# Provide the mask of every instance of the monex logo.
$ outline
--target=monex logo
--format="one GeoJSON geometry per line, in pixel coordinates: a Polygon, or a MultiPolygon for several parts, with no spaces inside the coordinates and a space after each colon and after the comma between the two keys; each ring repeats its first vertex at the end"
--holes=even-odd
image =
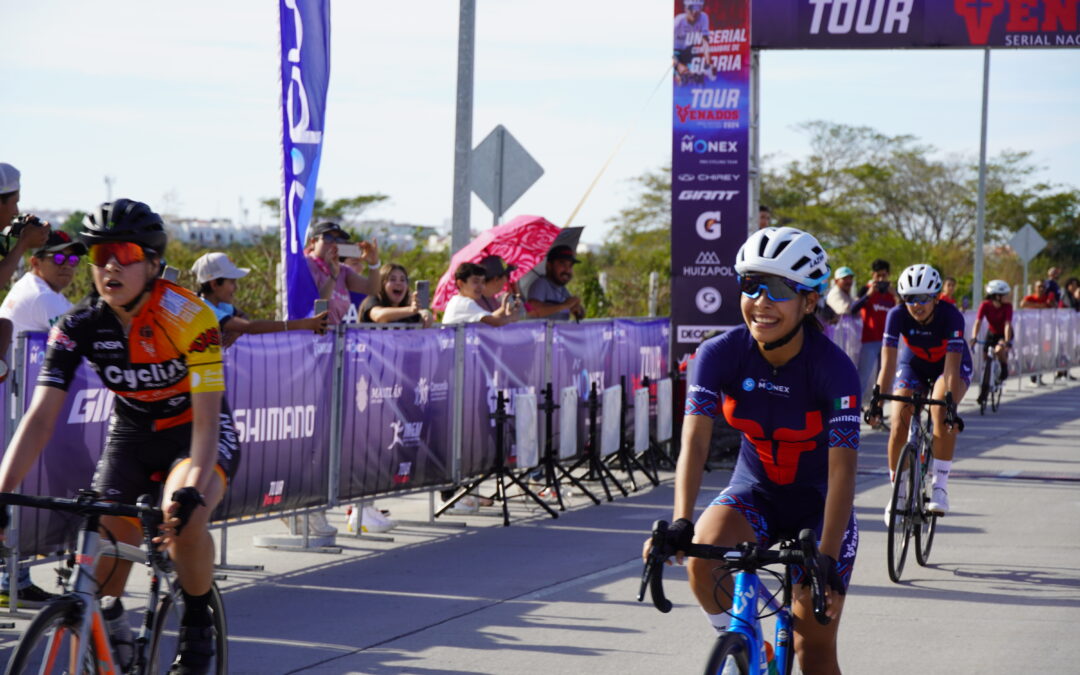
{"type": "Polygon", "coordinates": [[[704,139],[698,139],[692,134],[684,134],[680,140],[680,152],[690,152],[698,154],[719,153],[734,153],[738,151],[738,141],[708,141],[704,139]]]}

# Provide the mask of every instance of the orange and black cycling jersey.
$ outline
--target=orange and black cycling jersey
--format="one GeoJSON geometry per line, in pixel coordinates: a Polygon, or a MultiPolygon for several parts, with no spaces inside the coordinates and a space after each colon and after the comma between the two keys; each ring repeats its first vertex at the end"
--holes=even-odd
{"type": "Polygon", "coordinates": [[[114,311],[100,298],[86,299],[64,315],[49,333],[47,354],[36,384],[67,390],[84,356],[106,387],[117,394],[115,415],[134,427],[160,430],[188,423],[192,420],[191,393],[221,391],[225,389],[219,326],[213,311],[193,293],[159,278],[154,283],[148,300],[134,317],[127,335],[114,311]]]}

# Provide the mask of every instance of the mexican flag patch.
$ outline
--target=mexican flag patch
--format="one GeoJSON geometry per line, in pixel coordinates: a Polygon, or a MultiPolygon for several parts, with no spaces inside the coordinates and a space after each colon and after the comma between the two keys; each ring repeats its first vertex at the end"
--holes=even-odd
{"type": "Polygon", "coordinates": [[[834,400],[834,410],[842,410],[854,408],[856,398],[853,396],[846,396],[834,400]]]}

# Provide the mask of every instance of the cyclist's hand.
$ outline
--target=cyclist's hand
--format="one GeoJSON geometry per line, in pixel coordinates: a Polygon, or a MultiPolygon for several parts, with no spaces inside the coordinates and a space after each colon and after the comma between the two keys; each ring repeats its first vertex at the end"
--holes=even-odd
{"type": "Polygon", "coordinates": [[[677,563],[682,565],[685,557],[685,552],[689,547],[693,540],[694,534],[694,523],[688,519],[680,518],[670,525],[667,532],[667,545],[668,549],[675,552],[675,558],[677,563]]]}
{"type": "Polygon", "coordinates": [[[155,543],[166,545],[175,537],[179,535],[188,522],[192,514],[197,507],[206,505],[204,498],[194,487],[188,486],[174,491],[171,501],[165,509],[165,519],[160,528],[162,535],[155,539],[155,543]]]}
{"type": "Polygon", "coordinates": [[[0,541],[4,541],[5,536],[5,532],[8,528],[10,524],[10,513],[9,508],[6,504],[0,507],[0,541]]]}

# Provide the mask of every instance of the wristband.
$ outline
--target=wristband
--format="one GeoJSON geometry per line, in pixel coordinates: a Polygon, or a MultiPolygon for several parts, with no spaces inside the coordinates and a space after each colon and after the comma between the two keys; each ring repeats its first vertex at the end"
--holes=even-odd
{"type": "Polygon", "coordinates": [[[367,267],[371,270],[378,270],[381,266],[381,261],[377,261],[374,263],[369,263],[367,267]]]}

